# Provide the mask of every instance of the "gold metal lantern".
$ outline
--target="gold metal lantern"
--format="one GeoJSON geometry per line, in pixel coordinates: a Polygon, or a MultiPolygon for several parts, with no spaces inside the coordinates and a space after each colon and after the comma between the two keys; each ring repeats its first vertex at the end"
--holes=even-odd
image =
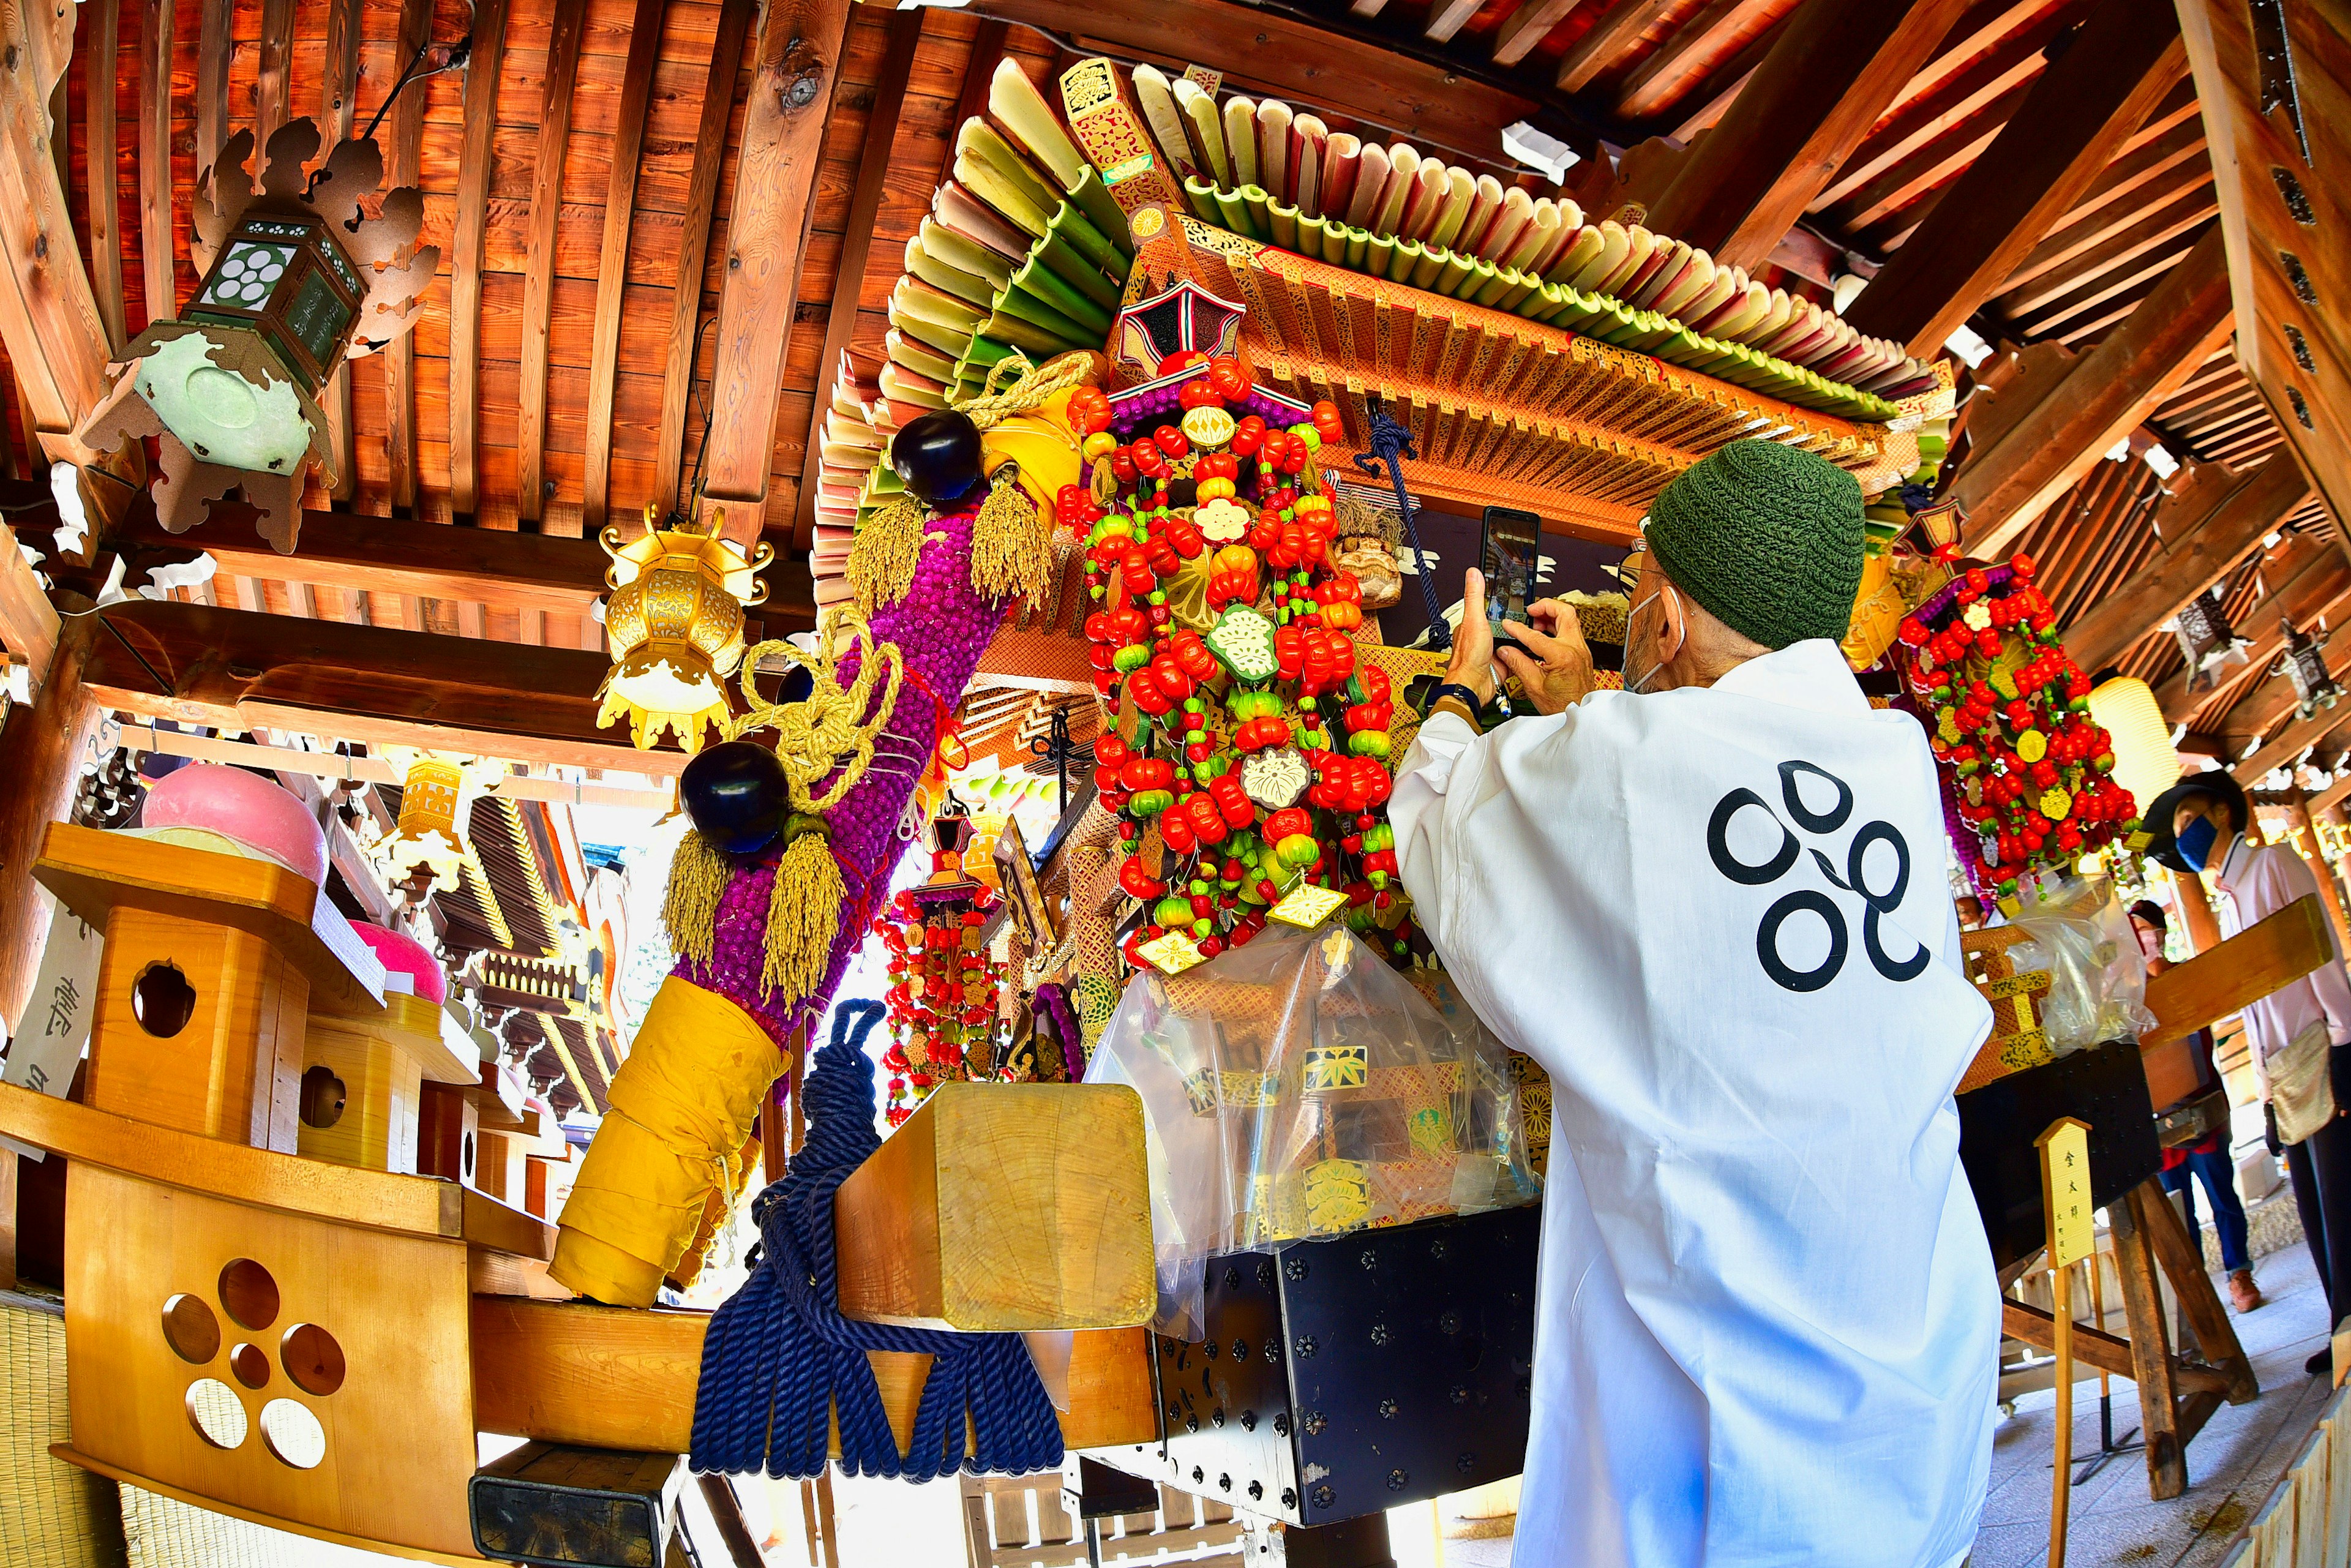
{"type": "Polygon", "coordinates": [[[656,529],[654,508],[647,507],[644,534],[626,545],[618,528],[605,528],[600,538],[611,560],[605,622],[613,666],[605,683],[598,724],[607,727],[626,714],[635,747],[648,749],[668,730],[689,754],[700,749],[705,725],[722,727],[731,711],[724,682],[740,664],[744,651],[744,611],[765,601],[768,587],[757,575],[773,558],[773,548],[762,541],[747,558],[740,547],[723,538],[724,508],[714,508],[705,526],[656,529]]]}

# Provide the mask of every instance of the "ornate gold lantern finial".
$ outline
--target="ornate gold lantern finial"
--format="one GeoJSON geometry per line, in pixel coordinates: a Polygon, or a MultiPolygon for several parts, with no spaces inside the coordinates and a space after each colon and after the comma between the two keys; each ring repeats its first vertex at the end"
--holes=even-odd
{"type": "Polygon", "coordinates": [[[699,750],[705,725],[723,730],[731,711],[724,683],[742,660],[744,611],[765,601],[768,587],[757,575],[774,558],[772,547],[761,541],[749,556],[722,535],[726,509],[714,507],[705,524],[658,529],[654,507],[647,506],[644,534],[625,545],[618,527],[607,527],[600,539],[611,559],[605,622],[613,665],[602,690],[600,727],[628,715],[634,746],[650,749],[666,729],[689,754],[699,750]]]}
{"type": "Polygon", "coordinates": [[[384,754],[402,773],[400,813],[393,831],[371,845],[371,854],[402,883],[420,882],[426,891],[434,882],[455,886],[469,854],[462,825],[475,796],[494,788],[507,771],[503,763],[396,746],[384,754]]]}

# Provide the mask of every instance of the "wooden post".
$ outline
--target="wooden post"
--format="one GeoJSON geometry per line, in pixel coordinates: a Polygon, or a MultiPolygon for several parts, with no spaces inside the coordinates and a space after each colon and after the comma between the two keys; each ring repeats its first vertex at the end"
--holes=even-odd
{"type": "Polygon", "coordinates": [[[2185,926],[2191,956],[2204,953],[2220,945],[2221,940],[2216,915],[2208,898],[2200,877],[2167,871],[2173,893],[2173,906],[2180,915],[2185,926]]]}
{"type": "Polygon", "coordinates": [[[42,917],[32,871],[48,825],[69,815],[84,754],[93,741],[99,714],[84,687],[82,676],[93,641],[102,634],[92,618],[66,621],[47,681],[31,706],[12,708],[0,733],[0,1019],[12,1032],[26,1005],[46,939],[47,922],[42,917]]]}
{"type": "Polygon", "coordinates": [[[2351,954],[2351,920],[2347,920],[2340,892],[2308,809],[2306,793],[2297,785],[2293,789],[2287,806],[2288,821],[2298,839],[2305,834],[2309,840],[2308,855],[2320,896],[2328,912],[2338,952],[2351,954]]]}
{"type": "Polygon", "coordinates": [[[2053,1271],[2055,1375],[2055,1453],[2049,1568],[2063,1568],[2070,1496],[2073,1387],[2073,1338],[2072,1268],[2076,1261],[2095,1254],[2086,1124],[2070,1116],[2058,1119],[2034,1141],[2040,1152],[2048,1252],[2053,1271]]]}
{"type": "Polygon", "coordinates": [[[2188,1486],[2178,1391],[2179,1373],[2171,1353],[2151,1250],[2137,1217],[2138,1205],[2120,1201],[2106,1210],[2115,1242],[2117,1274],[2129,1331],[2133,1375],[2140,1393],[2151,1499],[2160,1501],[2182,1494],[2188,1486]]]}

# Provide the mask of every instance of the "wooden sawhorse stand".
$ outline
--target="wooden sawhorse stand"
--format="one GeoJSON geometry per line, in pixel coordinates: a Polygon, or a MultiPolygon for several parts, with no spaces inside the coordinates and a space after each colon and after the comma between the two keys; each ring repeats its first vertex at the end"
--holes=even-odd
{"type": "MultiPolygon", "coordinates": [[[[2131,1379],[2138,1389],[2151,1498],[2158,1500],[2180,1496],[2189,1485],[2183,1448],[2223,1402],[2239,1406],[2258,1397],[2259,1384],[2205,1269],[2199,1251],[2158,1180],[2148,1180],[2106,1209],[2129,1335],[2127,1340],[2077,1323],[2072,1336],[2074,1355],[2087,1366],[2131,1379]],[[2173,1354],[2156,1277],[2158,1266],[2170,1282],[2202,1360],[2187,1360],[2173,1354]]],[[[2003,1333],[2041,1350],[2054,1350],[2054,1325],[2051,1312],[2004,1297],[2003,1333]]]]}

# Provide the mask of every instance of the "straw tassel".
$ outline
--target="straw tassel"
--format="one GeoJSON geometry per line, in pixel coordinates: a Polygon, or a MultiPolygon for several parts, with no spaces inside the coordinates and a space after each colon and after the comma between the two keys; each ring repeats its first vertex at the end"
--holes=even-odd
{"type": "Polygon", "coordinates": [[[848,581],[867,612],[902,601],[911,588],[922,543],[925,517],[922,507],[913,497],[903,494],[871,515],[856,531],[846,572],[848,581]]]}
{"type": "Polygon", "coordinates": [[[690,829],[682,837],[673,859],[661,913],[662,923],[669,936],[672,947],[699,964],[708,965],[714,954],[716,916],[732,870],[726,859],[697,831],[690,829]]]}
{"type": "Polygon", "coordinates": [[[1050,529],[1042,515],[1019,482],[1009,464],[997,473],[972,528],[970,581],[976,592],[987,599],[1001,599],[1016,593],[1033,601],[1041,600],[1050,585],[1050,529]]]}
{"type": "Polygon", "coordinates": [[[831,851],[826,823],[819,817],[796,812],[788,821],[789,844],[777,867],[768,913],[762,986],[781,1006],[789,1007],[818,991],[829,963],[846,895],[841,871],[831,851]]]}

